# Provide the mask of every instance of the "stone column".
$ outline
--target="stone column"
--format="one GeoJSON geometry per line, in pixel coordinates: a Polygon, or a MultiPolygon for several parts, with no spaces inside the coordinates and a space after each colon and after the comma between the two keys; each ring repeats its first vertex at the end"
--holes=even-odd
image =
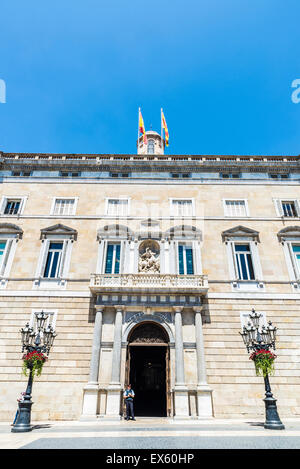
{"type": "Polygon", "coordinates": [[[90,373],[89,380],[87,384],[84,388],[83,407],[81,419],[85,419],[96,418],[97,411],[98,397],[98,391],[99,387],[98,380],[100,357],[101,343],[103,312],[104,307],[96,305],[95,307],[96,311],[94,329],[93,338],[92,353],[90,365],[90,373]]]}
{"type": "Polygon", "coordinates": [[[108,389],[107,400],[106,417],[114,419],[120,419],[120,407],[121,385],[120,381],[121,369],[121,352],[122,334],[123,312],[123,306],[116,306],[115,324],[114,333],[114,340],[112,358],[112,367],[111,380],[108,389]]]}
{"type": "Polygon", "coordinates": [[[195,316],[196,342],[197,364],[197,396],[198,418],[212,417],[212,391],[207,382],[206,369],[205,358],[204,341],[203,337],[202,316],[202,308],[194,308],[195,316]]]}
{"type": "Polygon", "coordinates": [[[182,315],[183,307],[174,307],[175,327],[175,385],[174,389],[175,399],[175,418],[189,418],[189,413],[188,390],[185,383],[184,364],[184,351],[183,346],[182,323],[182,315]]]}

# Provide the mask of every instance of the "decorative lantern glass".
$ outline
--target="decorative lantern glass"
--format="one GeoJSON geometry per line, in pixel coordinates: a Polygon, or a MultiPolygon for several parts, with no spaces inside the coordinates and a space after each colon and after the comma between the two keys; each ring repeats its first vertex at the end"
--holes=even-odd
{"type": "Polygon", "coordinates": [[[44,325],[49,315],[48,313],[44,313],[43,311],[39,312],[36,312],[35,314],[36,318],[37,326],[38,331],[41,331],[44,327],[44,325]]]}

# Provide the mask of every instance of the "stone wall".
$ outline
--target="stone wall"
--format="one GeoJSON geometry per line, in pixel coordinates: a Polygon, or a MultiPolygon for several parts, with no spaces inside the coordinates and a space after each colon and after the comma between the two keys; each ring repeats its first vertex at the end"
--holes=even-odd
{"type": "MultiPolygon", "coordinates": [[[[280,417],[300,415],[300,325],[299,304],[298,300],[255,300],[209,299],[205,305],[205,322],[203,326],[208,384],[212,389],[214,416],[220,418],[240,418],[244,416],[251,418],[264,415],[264,391],[263,378],[255,376],[253,363],[249,361],[248,355],[238,332],[241,330],[240,313],[249,313],[253,307],[259,312],[265,312],[268,320],[272,320],[278,328],[276,371],[271,380],[272,391],[277,399],[280,417]]],[[[0,421],[12,421],[16,408],[16,400],[20,392],[26,389],[27,380],[21,373],[20,329],[28,320],[32,309],[58,309],[58,314],[56,324],[57,336],[41,376],[34,381],[32,420],[55,420],[80,419],[82,407],[83,387],[88,383],[94,321],[94,313],[88,298],[40,297],[8,298],[0,304],[1,332],[0,376],[1,384],[0,421]]],[[[111,343],[113,336],[113,317],[109,311],[104,314],[102,339],[107,342],[101,352],[99,381],[102,389],[106,388],[109,382],[111,370],[111,343]]],[[[186,382],[190,392],[190,404],[192,415],[196,414],[194,392],[197,383],[196,370],[196,356],[194,348],[185,347],[185,370],[186,382]]],[[[192,344],[195,338],[191,311],[183,316],[183,331],[184,343],[192,344]]],[[[105,407],[105,392],[102,391],[102,398],[99,404],[99,413],[103,414],[105,407]]],[[[123,383],[125,367],[125,350],[123,347],[121,378],[123,383]]],[[[172,362],[172,381],[174,384],[174,362],[172,362]]]]}

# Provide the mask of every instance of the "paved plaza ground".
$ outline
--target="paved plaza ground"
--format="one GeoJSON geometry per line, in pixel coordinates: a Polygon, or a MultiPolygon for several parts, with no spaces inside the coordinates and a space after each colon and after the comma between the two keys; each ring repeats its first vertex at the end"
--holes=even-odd
{"type": "Polygon", "coordinates": [[[0,449],[109,449],[113,450],[168,449],[268,449],[300,449],[300,419],[282,419],[286,430],[268,430],[264,429],[262,420],[220,420],[216,419],[189,421],[175,421],[164,419],[141,418],[134,421],[128,421],[111,422],[100,419],[88,422],[78,421],[64,421],[32,422],[33,428],[31,432],[23,433],[12,433],[10,423],[0,423],[0,449]]]}

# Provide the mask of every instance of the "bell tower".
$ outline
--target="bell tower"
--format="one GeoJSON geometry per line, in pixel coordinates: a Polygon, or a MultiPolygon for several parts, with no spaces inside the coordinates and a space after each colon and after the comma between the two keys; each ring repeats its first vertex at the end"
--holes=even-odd
{"type": "Polygon", "coordinates": [[[146,155],[164,155],[165,140],[155,131],[151,130],[146,132],[147,139],[147,143],[144,143],[144,139],[143,135],[140,136],[138,141],[137,144],[137,154],[146,155]]]}

